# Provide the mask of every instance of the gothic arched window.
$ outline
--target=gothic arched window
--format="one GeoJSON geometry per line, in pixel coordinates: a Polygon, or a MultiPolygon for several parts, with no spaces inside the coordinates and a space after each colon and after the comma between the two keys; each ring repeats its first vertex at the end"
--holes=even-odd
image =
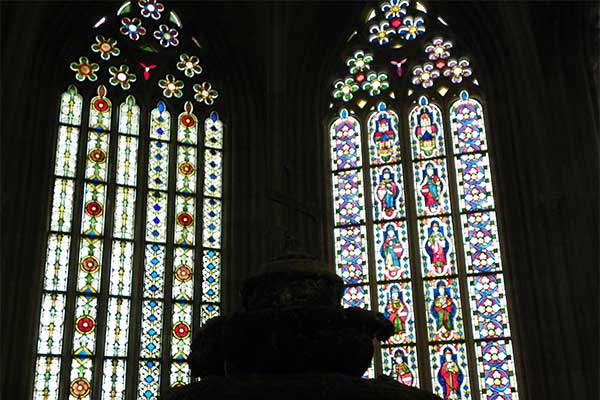
{"type": "Polygon", "coordinates": [[[190,383],[191,377],[187,360],[193,330],[220,312],[220,298],[223,124],[213,106],[218,94],[206,77],[202,64],[202,50],[196,37],[184,35],[181,18],[157,0],[126,1],[111,15],[92,22],[83,53],[74,55],[68,69],[72,80],[58,100],[57,135],[45,264],[32,399],[156,399],[162,388],[190,383]]]}
{"type": "Polygon", "coordinates": [[[343,71],[333,82],[328,126],[333,214],[332,225],[333,261],[346,286],[343,299],[344,305],[379,310],[394,324],[395,334],[381,345],[366,376],[386,374],[405,384],[430,389],[445,399],[517,399],[518,395],[501,256],[497,213],[494,200],[483,92],[477,80],[472,58],[456,39],[443,19],[431,13],[424,4],[413,0],[384,0],[368,11],[364,25],[349,38],[343,71]]]}

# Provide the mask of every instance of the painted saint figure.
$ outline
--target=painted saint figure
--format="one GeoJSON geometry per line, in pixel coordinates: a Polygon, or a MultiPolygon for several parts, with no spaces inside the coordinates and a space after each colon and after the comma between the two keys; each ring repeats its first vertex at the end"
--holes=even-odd
{"type": "Polygon", "coordinates": [[[450,290],[446,285],[446,283],[443,279],[437,282],[436,286],[433,290],[433,296],[434,300],[430,311],[436,323],[436,331],[440,334],[442,338],[447,339],[450,337],[454,328],[454,318],[457,312],[457,308],[450,294],[450,290]]]}
{"type": "Polygon", "coordinates": [[[440,367],[437,378],[443,390],[443,399],[458,400],[461,398],[460,388],[464,379],[464,375],[458,364],[456,353],[455,355],[450,347],[446,347],[442,356],[440,355],[441,366],[440,367]]]}
{"type": "Polygon", "coordinates": [[[390,127],[390,119],[383,113],[376,121],[376,129],[372,136],[378,153],[382,162],[388,162],[393,160],[395,151],[394,147],[395,133],[390,127]]]}
{"type": "Polygon", "coordinates": [[[380,181],[376,190],[377,199],[379,200],[381,209],[388,219],[394,217],[396,210],[396,201],[399,195],[399,189],[398,185],[394,180],[394,175],[389,167],[385,167],[380,174],[380,181]]]}
{"type": "Polygon", "coordinates": [[[430,265],[433,267],[436,274],[447,274],[451,272],[448,268],[447,257],[450,247],[450,243],[447,239],[442,228],[437,220],[432,221],[428,230],[428,236],[425,245],[425,249],[429,257],[430,265]]]}
{"type": "Polygon", "coordinates": [[[422,107],[420,111],[418,125],[415,129],[415,135],[419,142],[419,146],[424,155],[428,157],[432,155],[436,147],[436,136],[438,132],[438,128],[437,124],[433,123],[433,119],[432,114],[427,107],[422,107]]]}
{"type": "Polygon", "coordinates": [[[422,175],[421,184],[421,193],[425,202],[425,207],[427,207],[431,213],[437,213],[441,206],[440,200],[444,186],[442,179],[439,177],[437,168],[430,161],[426,165],[422,175]]]}
{"type": "Polygon", "coordinates": [[[392,377],[399,382],[405,385],[412,386],[414,381],[414,377],[408,365],[407,358],[402,349],[398,349],[394,351],[392,359],[392,377]]]}
{"type": "Polygon", "coordinates": [[[398,285],[392,285],[389,290],[386,307],[383,314],[394,326],[394,335],[403,335],[406,331],[406,322],[409,310],[403,299],[402,294],[398,285]]]}
{"type": "Polygon", "coordinates": [[[401,267],[401,261],[404,250],[396,229],[393,224],[388,224],[383,234],[383,243],[380,249],[380,253],[384,260],[384,263],[388,272],[389,277],[393,279],[399,275],[401,267]]]}

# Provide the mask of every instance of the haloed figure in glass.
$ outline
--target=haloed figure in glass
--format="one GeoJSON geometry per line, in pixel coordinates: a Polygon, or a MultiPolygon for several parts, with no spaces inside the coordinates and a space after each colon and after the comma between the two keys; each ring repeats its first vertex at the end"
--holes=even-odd
{"type": "Polygon", "coordinates": [[[380,202],[380,206],[385,215],[386,218],[394,218],[396,211],[396,201],[399,195],[399,188],[394,179],[394,175],[389,167],[385,167],[380,174],[380,181],[376,191],[377,198],[380,202]]]}
{"type": "Polygon", "coordinates": [[[392,377],[396,380],[406,385],[411,386],[413,385],[414,378],[412,373],[409,367],[407,362],[407,358],[402,349],[398,349],[394,351],[392,361],[392,377]]]}
{"type": "Polygon", "coordinates": [[[384,315],[394,326],[394,334],[401,335],[406,332],[406,322],[409,310],[403,299],[402,294],[398,285],[392,285],[389,290],[386,307],[384,311],[384,315]]]}
{"type": "Polygon", "coordinates": [[[389,277],[393,279],[399,275],[401,266],[401,259],[404,251],[397,231],[394,225],[388,224],[383,234],[383,243],[380,249],[380,253],[383,258],[389,277]]]}
{"type": "Polygon", "coordinates": [[[378,153],[382,162],[387,162],[391,161],[395,158],[394,156],[395,148],[394,150],[395,132],[390,127],[390,119],[382,114],[376,122],[377,127],[373,135],[373,139],[378,153]]]}
{"type": "Polygon", "coordinates": [[[444,186],[442,181],[438,174],[438,169],[430,162],[426,164],[426,165],[422,175],[421,184],[421,193],[425,202],[425,207],[433,214],[438,212],[441,206],[440,200],[444,186]]]}
{"type": "Polygon", "coordinates": [[[442,338],[446,339],[450,337],[454,328],[454,318],[457,312],[457,308],[450,294],[450,290],[443,279],[437,282],[436,286],[433,290],[433,295],[434,301],[430,309],[436,324],[436,329],[442,338]]]}
{"type": "Polygon", "coordinates": [[[427,107],[422,107],[419,116],[419,123],[415,130],[415,135],[419,142],[420,149],[426,157],[433,155],[436,145],[436,136],[438,132],[438,128],[436,124],[432,122],[433,118],[431,113],[427,107]]]}
{"type": "Polygon", "coordinates": [[[427,229],[428,231],[428,236],[425,245],[425,250],[429,257],[429,261],[434,270],[437,275],[446,274],[450,273],[447,262],[447,255],[450,248],[450,244],[446,237],[442,228],[437,220],[433,220],[427,229]]]}
{"type": "Polygon", "coordinates": [[[443,354],[440,355],[441,363],[437,378],[443,390],[443,399],[457,400],[461,399],[460,388],[464,378],[464,375],[457,362],[457,356],[450,347],[446,347],[443,354]]]}

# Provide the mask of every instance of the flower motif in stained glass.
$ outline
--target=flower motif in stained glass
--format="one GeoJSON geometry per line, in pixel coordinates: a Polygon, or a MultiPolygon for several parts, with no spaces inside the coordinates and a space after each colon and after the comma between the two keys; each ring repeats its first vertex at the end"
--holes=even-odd
{"type": "Polygon", "coordinates": [[[464,77],[468,77],[472,75],[472,70],[470,67],[470,62],[466,59],[462,59],[458,61],[454,59],[450,59],[447,64],[447,68],[443,72],[444,76],[449,77],[453,83],[461,83],[464,77]]]}
{"type": "Polygon", "coordinates": [[[191,164],[187,162],[182,162],[184,163],[179,164],[178,168],[181,174],[186,176],[190,176],[194,174],[194,166],[191,164]]]}
{"type": "Polygon", "coordinates": [[[379,24],[375,24],[370,27],[369,31],[371,35],[370,34],[369,38],[370,43],[377,42],[381,45],[389,43],[390,36],[396,33],[394,28],[392,28],[388,22],[380,22],[379,24]]]}
{"type": "Polygon", "coordinates": [[[190,334],[190,328],[187,324],[183,322],[178,322],[173,328],[173,333],[176,337],[180,339],[183,338],[187,338],[190,334]]]}
{"type": "Polygon", "coordinates": [[[102,213],[103,209],[102,205],[99,203],[95,201],[91,201],[85,204],[85,211],[88,215],[93,216],[98,216],[102,213]]]}
{"type": "MultiPolygon", "coordinates": [[[[450,55],[449,49],[453,48],[453,44],[449,41],[444,41],[444,39],[440,37],[437,37],[432,40],[432,42],[425,47],[425,51],[428,55],[429,60],[434,61],[447,59],[450,55]]],[[[443,66],[444,64],[443,62],[439,65],[443,66]]],[[[437,67],[440,68],[437,63],[436,64],[437,67]]]]}
{"type": "Polygon", "coordinates": [[[159,41],[160,45],[166,48],[170,46],[176,47],[179,43],[179,39],[176,38],[179,34],[177,30],[173,28],[169,28],[166,24],[162,24],[158,26],[158,30],[153,33],[154,37],[159,41]]]}
{"type": "Polygon", "coordinates": [[[175,275],[177,279],[183,282],[190,280],[192,276],[192,272],[190,268],[186,265],[180,265],[175,271],[175,275]]]}
{"type": "Polygon", "coordinates": [[[381,11],[384,12],[385,18],[391,21],[392,26],[397,29],[401,22],[400,18],[406,15],[407,9],[409,5],[409,0],[390,0],[383,2],[380,6],[381,11]]]}
{"type": "Polygon", "coordinates": [[[114,86],[120,85],[122,89],[126,90],[131,87],[131,83],[135,82],[137,78],[135,74],[129,72],[129,67],[126,65],[122,65],[118,68],[112,65],[109,69],[111,76],[109,80],[110,84],[114,86]]]}
{"type": "Polygon", "coordinates": [[[353,56],[348,59],[346,63],[350,68],[350,73],[355,74],[361,72],[368,71],[370,68],[370,64],[373,60],[373,56],[370,54],[365,54],[362,50],[358,50],[360,51],[355,52],[353,56]]]}
{"type": "Polygon", "coordinates": [[[179,98],[183,96],[183,90],[184,85],[183,81],[176,79],[172,74],[167,74],[165,79],[160,79],[158,83],[159,87],[163,89],[163,95],[168,98],[174,97],[179,98]]]}
{"type": "Polygon", "coordinates": [[[94,272],[98,270],[99,264],[99,262],[97,258],[92,256],[86,256],[85,258],[81,260],[81,269],[87,272],[94,272]]]}
{"type": "Polygon", "coordinates": [[[193,218],[189,213],[185,212],[182,212],[177,215],[177,220],[178,224],[185,227],[190,226],[193,222],[193,218]]]}
{"type": "Polygon", "coordinates": [[[95,321],[89,316],[85,315],[83,316],[78,318],[76,322],[76,328],[78,332],[85,334],[90,332],[93,331],[95,325],[95,321]]]}
{"type": "Polygon", "coordinates": [[[87,79],[91,81],[96,81],[98,77],[95,72],[99,70],[99,65],[96,63],[91,63],[87,57],[83,56],[79,58],[78,62],[72,62],[70,65],[70,69],[76,72],[76,79],[79,81],[83,81],[87,79]]]}
{"type": "Polygon", "coordinates": [[[341,98],[346,102],[352,99],[354,92],[358,91],[359,85],[350,77],[348,77],[343,80],[339,80],[334,83],[333,97],[337,99],[341,98]]]}
{"type": "Polygon", "coordinates": [[[193,87],[194,93],[195,91],[194,99],[200,103],[204,103],[207,105],[213,105],[214,101],[218,96],[218,92],[212,88],[211,84],[207,82],[203,82],[202,84],[194,84],[193,87]]]}
{"type": "Polygon", "coordinates": [[[93,52],[99,53],[101,58],[104,60],[109,60],[111,56],[117,56],[120,54],[120,50],[116,47],[117,41],[111,38],[105,38],[101,34],[95,37],[96,43],[92,44],[91,48],[93,52]]]}
{"type": "Polygon", "coordinates": [[[177,68],[184,73],[187,77],[191,78],[195,75],[199,75],[202,71],[202,67],[200,66],[198,57],[194,56],[190,56],[184,53],[180,55],[180,60],[177,64],[177,68]]]}
{"type": "Polygon", "coordinates": [[[143,27],[140,18],[132,18],[124,17],[121,21],[122,26],[120,28],[120,32],[124,35],[128,36],[132,40],[138,40],[142,36],[146,34],[146,28],[143,27]]]}
{"type": "Polygon", "coordinates": [[[426,63],[422,66],[418,65],[413,70],[413,74],[412,83],[415,85],[420,85],[424,88],[428,88],[433,86],[433,80],[438,78],[440,76],[440,72],[433,67],[435,66],[431,63],[426,63]]]}
{"type": "Polygon", "coordinates": [[[138,3],[141,9],[141,15],[147,18],[150,17],[155,20],[160,19],[161,13],[164,9],[164,5],[156,0],[140,0],[138,3]]]}
{"type": "Polygon", "coordinates": [[[70,390],[71,394],[77,398],[81,398],[87,396],[90,392],[91,388],[90,384],[87,380],[83,378],[79,378],[71,382],[69,390],[70,390]]]}
{"type": "Polygon", "coordinates": [[[387,79],[387,74],[383,73],[378,74],[373,72],[368,74],[366,82],[363,82],[362,89],[369,91],[369,96],[373,96],[380,95],[381,91],[386,90],[389,86],[387,79]]]}
{"type": "Polygon", "coordinates": [[[423,18],[419,17],[412,18],[414,17],[406,16],[402,22],[402,24],[398,30],[398,34],[402,35],[405,40],[413,40],[419,35],[425,32],[425,27],[423,18]]]}

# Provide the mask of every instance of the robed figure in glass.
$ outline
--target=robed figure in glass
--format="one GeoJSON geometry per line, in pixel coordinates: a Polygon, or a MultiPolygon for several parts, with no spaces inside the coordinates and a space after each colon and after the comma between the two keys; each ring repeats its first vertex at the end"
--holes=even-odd
{"type": "Polygon", "coordinates": [[[407,358],[402,349],[398,349],[394,351],[392,359],[392,377],[396,380],[408,386],[412,386],[414,381],[414,376],[408,365],[407,358]]]}
{"type": "Polygon", "coordinates": [[[394,179],[394,175],[391,170],[392,169],[385,167],[380,174],[380,181],[376,191],[377,199],[379,200],[381,208],[387,218],[393,218],[396,211],[396,202],[400,191],[398,185],[394,179]]]}
{"type": "Polygon", "coordinates": [[[421,184],[421,194],[425,202],[425,207],[433,214],[438,213],[439,209],[441,205],[440,201],[444,187],[442,179],[439,177],[437,168],[435,167],[433,163],[429,162],[426,165],[422,175],[421,184]]]}
{"type": "Polygon", "coordinates": [[[406,332],[406,321],[408,317],[409,310],[403,299],[402,294],[398,285],[392,285],[389,290],[386,307],[384,311],[384,315],[394,326],[394,334],[401,335],[406,332]]]}
{"type": "Polygon", "coordinates": [[[433,289],[433,303],[431,307],[431,311],[436,325],[436,330],[440,335],[441,337],[446,339],[450,337],[454,328],[454,319],[457,311],[457,307],[450,293],[450,289],[446,286],[446,282],[442,280],[437,282],[436,288],[433,289]]]}
{"type": "Polygon", "coordinates": [[[460,387],[464,379],[464,374],[458,364],[457,359],[457,355],[453,352],[451,348],[447,347],[446,348],[441,356],[440,354],[441,364],[438,374],[437,379],[443,390],[443,399],[457,400],[461,399],[460,387]]]}
{"type": "Polygon", "coordinates": [[[450,243],[447,239],[442,228],[437,220],[433,220],[427,229],[428,235],[425,245],[425,250],[428,255],[430,264],[434,269],[435,273],[438,275],[451,272],[448,270],[447,257],[450,247],[450,243]]]}
{"type": "Polygon", "coordinates": [[[404,250],[396,229],[394,225],[388,224],[383,234],[383,242],[379,252],[383,258],[389,277],[393,279],[399,274],[401,266],[401,261],[404,250]]]}

